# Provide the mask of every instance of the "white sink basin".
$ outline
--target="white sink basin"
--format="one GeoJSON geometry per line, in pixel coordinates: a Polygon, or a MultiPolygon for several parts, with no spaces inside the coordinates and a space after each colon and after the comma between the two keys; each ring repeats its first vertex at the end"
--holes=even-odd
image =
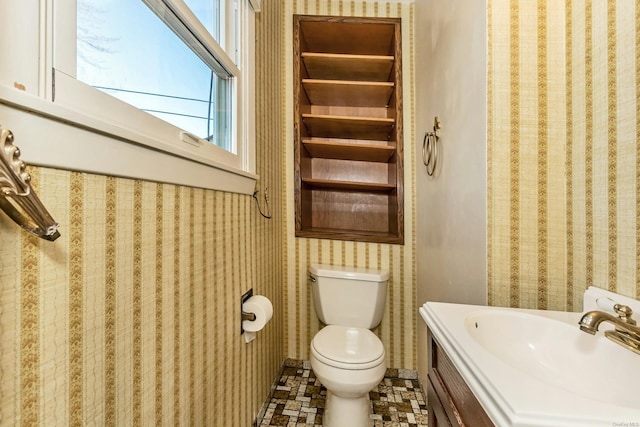
{"type": "Polygon", "coordinates": [[[554,319],[518,311],[482,309],[467,314],[464,324],[469,335],[487,351],[508,365],[553,386],[560,387],[578,395],[591,399],[620,406],[640,409],[640,396],[636,390],[638,385],[631,379],[638,376],[640,368],[640,357],[605,338],[601,333],[594,337],[579,330],[578,324],[574,326],[554,319]],[[629,367],[634,367],[634,372],[629,372],[629,367]]]}

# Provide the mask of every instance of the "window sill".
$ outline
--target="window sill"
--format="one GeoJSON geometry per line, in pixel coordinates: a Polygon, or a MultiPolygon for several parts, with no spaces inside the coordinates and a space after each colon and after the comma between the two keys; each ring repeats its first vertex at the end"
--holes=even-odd
{"type": "Polygon", "coordinates": [[[35,96],[0,84],[0,115],[3,127],[12,130],[16,138],[15,143],[21,150],[20,158],[28,164],[63,169],[204,188],[250,195],[254,190],[257,175],[224,164],[211,159],[187,157],[178,152],[167,151],[153,139],[140,133],[106,122],[35,96]]]}

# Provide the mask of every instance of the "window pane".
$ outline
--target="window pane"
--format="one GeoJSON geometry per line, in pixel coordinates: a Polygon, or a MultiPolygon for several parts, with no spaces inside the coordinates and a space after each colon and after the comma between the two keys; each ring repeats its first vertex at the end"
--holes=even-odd
{"type": "Polygon", "coordinates": [[[91,0],[78,0],[77,49],[77,79],[82,81],[157,117],[226,149],[230,149],[230,90],[231,80],[219,77],[141,1],[113,0],[98,2],[91,0]]]}
{"type": "Polygon", "coordinates": [[[184,2],[218,43],[233,62],[239,66],[239,54],[238,50],[240,37],[240,27],[239,14],[234,0],[184,0],[184,2]]]}
{"type": "Polygon", "coordinates": [[[221,43],[220,34],[220,19],[221,15],[220,4],[220,0],[185,0],[185,3],[201,22],[218,43],[221,43]]]}

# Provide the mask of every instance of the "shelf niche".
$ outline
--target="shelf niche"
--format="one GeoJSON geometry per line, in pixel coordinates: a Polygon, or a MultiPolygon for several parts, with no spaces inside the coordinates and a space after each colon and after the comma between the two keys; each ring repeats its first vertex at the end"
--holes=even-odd
{"type": "Polygon", "coordinates": [[[404,244],[403,146],[401,48],[401,19],[294,15],[294,118],[295,210],[296,236],[314,238],[404,244]]]}

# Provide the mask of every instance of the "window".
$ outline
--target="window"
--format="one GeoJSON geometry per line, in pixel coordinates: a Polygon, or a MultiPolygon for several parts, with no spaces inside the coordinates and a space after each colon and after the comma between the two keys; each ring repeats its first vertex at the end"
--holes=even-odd
{"type": "Polygon", "coordinates": [[[54,103],[79,112],[98,121],[106,123],[110,133],[123,133],[115,136],[165,152],[215,167],[235,169],[250,174],[255,171],[253,112],[254,10],[257,2],[253,0],[137,0],[109,0],[97,2],[93,0],[59,0],[54,3],[53,88],[50,96],[54,103]],[[75,9],[75,15],[68,12],[75,9]]]}
{"type": "MultiPolygon", "coordinates": [[[[121,0],[105,2],[96,2],[92,0],[78,0],[76,65],[76,78],[81,81],[178,127],[201,139],[206,140],[228,151],[235,153],[236,149],[231,140],[231,102],[232,80],[235,76],[218,63],[215,58],[204,55],[207,61],[203,60],[164,22],[144,3],[121,0]],[[206,62],[214,62],[212,67],[206,62]]],[[[208,2],[209,9],[198,9],[211,22],[214,16],[208,16],[214,2],[208,2]]],[[[219,26],[215,25],[213,34],[219,35],[219,26]]]]}

